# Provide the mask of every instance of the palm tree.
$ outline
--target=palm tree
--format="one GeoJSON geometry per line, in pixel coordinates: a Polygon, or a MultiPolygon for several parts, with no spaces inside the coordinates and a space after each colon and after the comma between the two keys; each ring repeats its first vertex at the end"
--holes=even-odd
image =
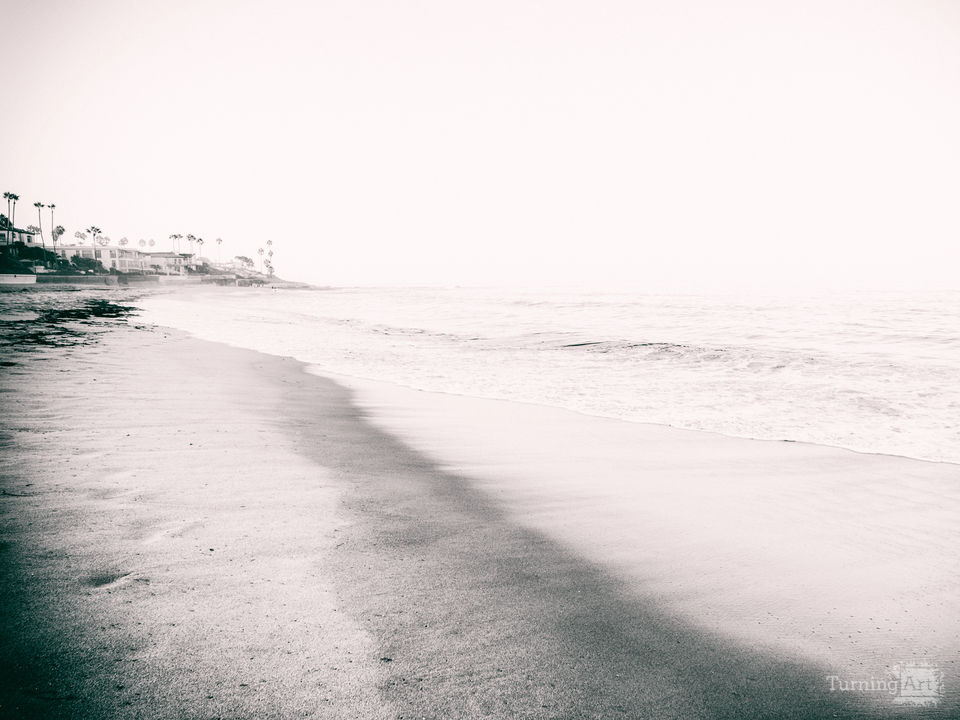
{"type": "Polygon", "coordinates": [[[10,221],[10,231],[8,234],[8,244],[12,243],[13,235],[15,228],[15,214],[16,202],[20,199],[17,194],[10,192],[5,192],[4,195],[8,202],[8,217],[10,221]]]}
{"type": "Polygon", "coordinates": [[[193,253],[193,245],[197,238],[192,234],[188,234],[186,237],[188,244],[189,249],[191,256],[193,253]]]}
{"type": "Polygon", "coordinates": [[[78,239],[81,245],[86,242],[87,237],[86,233],[79,230],[75,232],[74,237],[78,239]]]}
{"type": "Polygon", "coordinates": [[[13,227],[12,221],[10,220],[11,212],[12,193],[4,191],[3,196],[7,203],[7,213],[4,219],[6,221],[8,230],[5,236],[6,244],[11,244],[13,227]]]}
{"type": "Polygon", "coordinates": [[[96,247],[100,235],[102,231],[99,227],[95,226],[91,226],[85,231],[91,235],[91,246],[96,247]]]}
{"type": "Polygon", "coordinates": [[[204,242],[205,241],[201,238],[197,238],[196,243],[197,241],[198,247],[198,255],[202,255],[202,249],[204,242]]]}
{"type": "Polygon", "coordinates": [[[172,240],[172,252],[178,252],[178,245],[179,241],[183,236],[180,234],[172,234],[168,237],[172,240]]]}
{"type": "Polygon", "coordinates": [[[42,215],[41,211],[46,205],[38,201],[33,204],[37,208],[38,216],[38,230],[41,240],[41,244],[43,252],[43,260],[44,268],[46,265],[46,257],[45,242],[42,227],[42,215]]]}
{"type": "Polygon", "coordinates": [[[220,258],[221,260],[220,251],[220,247],[222,244],[222,238],[218,237],[215,241],[217,246],[217,263],[220,264],[220,258]]]}
{"type": "Polygon", "coordinates": [[[50,224],[52,240],[54,248],[54,252],[56,249],[56,238],[54,235],[54,231],[56,226],[54,224],[54,214],[55,204],[52,203],[47,205],[50,211],[51,220],[50,224]]]}
{"type": "Polygon", "coordinates": [[[122,237],[118,242],[119,246],[124,247],[129,243],[129,241],[127,237],[122,237]]]}
{"type": "Polygon", "coordinates": [[[7,213],[5,217],[10,226],[11,232],[8,232],[6,237],[7,241],[7,244],[10,244],[12,237],[12,223],[9,219],[11,214],[11,199],[12,193],[6,191],[2,194],[7,203],[7,213]]]}
{"type": "Polygon", "coordinates": [[[59,240],[65,233],[65,229],[62,225],[58,225],[53,229],[52,234],[53,241],[54,245],[54,250],[56,253],[56,245],[59,240]]]}

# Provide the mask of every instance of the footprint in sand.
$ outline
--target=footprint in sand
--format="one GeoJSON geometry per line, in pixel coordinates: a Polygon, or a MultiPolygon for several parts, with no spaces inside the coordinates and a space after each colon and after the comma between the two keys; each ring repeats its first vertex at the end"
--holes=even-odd
{"type": "Polygon", "coordinates": [[[197,519],[192,521],[180,521],[166,524],[158,528],[153,532],[145,537],[142,542],[145,544],[150,544],[176,538],[181,538],[193,530],[202,526],[202,522],[197,519]]]}

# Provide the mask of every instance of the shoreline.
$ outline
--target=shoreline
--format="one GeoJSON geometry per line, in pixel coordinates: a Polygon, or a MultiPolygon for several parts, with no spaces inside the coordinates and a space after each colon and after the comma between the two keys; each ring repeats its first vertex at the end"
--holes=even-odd
{"type": "MultiPolygon", "coordinates": [[[[455,372],[432,375],[408,371],[396,372],[388,365],[343,360],[270,326],[274,324],[284,325],[283,308],[302,301],[306,306],[305,323],[328,319],[321,311],[317,317],[310,316],[324,301],[286,296],[278,303],[250,294],[236,295],[237,303],[251,303],[260,322],[246,317],[230,303],[200,291],[193,296],[222,322],[211,324],[194,316],[188,304],[174,297],[145,304],[147,320],[182,328],[199,337],[281,356],[291,356],[319,367],[322,373],[365,381],[390,383],[416,390],[561,408],[587,416],[701,432],[714,432],[730,438],[793,443],[839,448],[866,455],[878,455],[960,466],[950,434],[928,426],[942,414],[942,408],[936,408],[930,422],[875,432],[869,428],[885,428],[887,424],[898,425],[886,415],[866,414],[850,418],[851,432],[839,433],[831,422],[786,412],[787,422],[745,421],[727,422],[714,411],[701,416],[694,405],[680,404],[686,409],[680,414],[658,410],[657,399],[641,419],[630,408],[644,405],[629,392],[618,400],[621,388],[607,383],[598,388],[603,399],[597,403],[583,403],[576,387],[567,387],[565,393],[549,392],[538,386],[528,393],[515,375],[512,386],[495,377],[488,386],[467,383],[467,390],[455,372]],[[920,440],[925,430],[933,433],[929,442],[920,440]],[[244,334],[236,331],[234,327],[253,325],[244,334]]],[[[342,353],[349,354],[354,340],[373,352],[394,353],[389,343],[368,343],[361,332],[355,337],[336,335],[342,353]]],[[[418,350],[398,353],[402,363],[411,363],[424,348],[417,345],[418,350]]],[[[324,322],[312,325],[317,332],[339,332],[336,323],[324,322]]],[[[739,419],[745,408],[734,405],[726,415],[739,419]]],[[[362,311],[358,321],[364,326],[377,322],[362,311]]],[[[333,311],[349,312],[340,301],[331,300],[333,311]]],[[[767,414],[775,418],[779,406],[775,401],[767,414]]],[[[478,362],[472,352],[464,354],[465,362],[478,362]]],[[[561,385],[571,379],[561,372],[556,379],[561,385]]],[[[403,335],[403,320],[393,331],[403,335]]],[[[366,329],[380,332],[375,324],[366,329]]],[[[881,392],[878,402],[885,400],[881,392]]]]}
{"type": "MultiPolygon", "coordinates": [[[[513,404],[569,413],[588,419],[628,423],[634,425],[700,435],[710,435],[736,441],[778,444],[789,444],[852,453],[858,455],[941,465],[954,466],[960,469],[960,461],[938,460],[886,452],[861,450],[840,445],[803,440],[765,438],[746,435],[736,435],[714,430],[691,428],[651,421],[633,420],[610,415],[593,414],[576,408],[525,400],[488,396],[471,395],[450,391],[425,389],[398,382],[325,370],[320,364],[302,361],[291,355],[275,355],[264,353],[276,357],[287,358],[303,363],[317,376],[331,379],[348,387],[378,386],[391,386],[410,393],[420,393],[487,402],[513,404]]],[[[251,349],[229,343],[223,343],[230,347],[243,350],[251,349]]]]}
{"type": "Polygon", "coordinates": [[[21,621],[4,629],[3,656],[21,669],[0,686],[4,699],[32,703],[26,715],[67,717],[180,716],[287,717],[309,711],[323,717],[581,717],[749,717],[890,716],[890,709],[827,690],[824,667],[739,643],[686,623],[619,576],[541,531],[517,522],[511,503],[468,472],[456,472],[377,426],[352,392],[295,361],[186,337],[182,332],[111,325],[87,343],[29,353],[4,376],[5,397],[22,413],[4,419],[5,462],[2,503],[4,607],[14,608],[21,621]]]}

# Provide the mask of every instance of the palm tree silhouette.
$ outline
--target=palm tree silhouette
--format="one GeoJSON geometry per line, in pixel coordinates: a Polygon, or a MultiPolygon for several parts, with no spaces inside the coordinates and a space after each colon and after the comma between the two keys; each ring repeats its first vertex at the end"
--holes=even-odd
{"type": "Polygon", "coordinates": [[[46,265],[46,259],[45,242],[42,227],[42,215],[41,211],[46,205],[38,201],[33,204],[37,208],[38,216],[38,232],[41,238],[41,242],[43,253],[43,260],[44,268],[46,265]]]}
{"type": "Polygon", "coordinates": [[[98,242],[101,231],[102,232],[100,228],[96,226],[91,226],[85,231],[91,235],[91,245],[95,248],[98,242]]]}
{"type": "Polygon", "coordinates": [[[221,258],[220,251],[220,247],[222,244],[222,238],[217,238],[215,241],[217,245],[217,263],[220,264],[221,258]]]}
{"type": "Polygon", "coordinates": [[[188,242],[189,251],[192,256],[193,253],[193,245],[196,241],[196,237],[192,234],[187,234],[186,238],[188,242]]]}
{"type": "Polygon", "coordinates": [[[11,203],[13,194],[7,191],[4,191],[3,196],[7,203],[7,215],[4,217],[9,225],[8,231],[5,238],[8,245],[12,242],[12,220],[10,220],[11,214],[11,203]]]}
{"type": "Polygon", "coordinates": [[[54,214],[55,204],[51,203],[47,205],[50,211],[51,220],[50,224],[52,241],[54,250],[56,253],[56,243],[57,239],[55,231],[56,227],[54,223],[54,214]]]}
{"type": "Polygon", "coordinates": [[[169,236],[172,242],[172,249],[174,252],[178,252],[178,245],[179,241],[183,236],[180,234],[172,234],[169,236]]]}
{"type": "Polygon", "coordinates": [[[10,192],[5,192],[4,197],[7,201],[8,207],[9,231],[7,234],[7,245],[11,244],[13,240],[13,235],[15,228],[15,213],[16,203],[19,198],[17,194],[10,192]]]}

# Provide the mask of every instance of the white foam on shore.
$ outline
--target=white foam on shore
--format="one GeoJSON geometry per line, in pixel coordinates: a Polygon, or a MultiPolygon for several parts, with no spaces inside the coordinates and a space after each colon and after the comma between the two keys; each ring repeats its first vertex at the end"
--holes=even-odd
{"type": "Polygon", "coordinates": [[[456,472],[471,477],[520,521],[623,577],[634,592],[702,627],[753,645],[768,646],[850,672],[881,675],[893,662],[912,658],[952,664],[960,645],[960,466],[804,444],[733,439],[719,435],[587,416],[562,409],[412,390],[391,384],[335,376],[351,388],[372,421],[456,472]]]}
{"type": "Polygon", "coordinates": [[[593,293],[566,295],[534,292],[514,293],[475,289],[343,288],[312,292],[209,288],[149,298],[143,302],[148,320],[185,329],[198,336],[315,363],[330,372],[391,382],[419,389],[561,407],[596,416],[711,431],[738,437],[800,441],[942,461],[960,462],[960,388],[955,379],[960,371],[960,304],[956,295],[890,296],[847,296],[780,302],[759,298],[681,297],[593,293]]]}

